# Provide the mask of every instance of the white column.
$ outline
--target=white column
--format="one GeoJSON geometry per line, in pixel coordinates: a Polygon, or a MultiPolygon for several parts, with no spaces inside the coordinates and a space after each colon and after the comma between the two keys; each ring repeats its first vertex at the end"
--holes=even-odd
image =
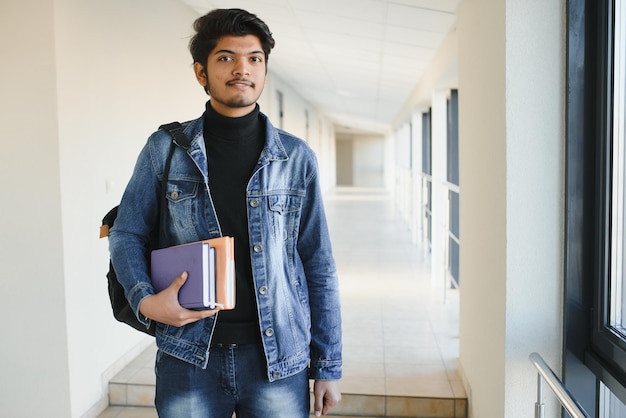
{"type": "Polygon", "coordinates": [[[421,253],[425,245],[423,241],[423,231],[424,227],[423,216],[423,208],[424,202],[422,197],[423,193],[423,178],[421,174],[423,169],[422,164],[422,111],[414,111],[411,117],[412,168],[412,184],[413,186],[411,191],[413,206],[411,217],[412,219],[412,241],[418,245],[418,249],[421,253]]]}
{"type": "Polygon", "coordinates": [[[433,285],[444,286],[446,276],[445,255],[445,250],[447,242],[447,232],[446,227],[448,214],[447,209],[447,189],[443,186],[447,179],[447,94],[448,90],[434,90],[432,97],[432,210],[432,275],[433,285]]]}

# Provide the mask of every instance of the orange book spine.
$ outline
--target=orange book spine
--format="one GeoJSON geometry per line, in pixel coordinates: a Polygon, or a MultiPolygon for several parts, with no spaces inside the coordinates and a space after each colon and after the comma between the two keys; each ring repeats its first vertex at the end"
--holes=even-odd
{"type": "Polygon", "coordinates": [[[230,237],[221,237],[212,239],[205,240],[211,247],[215,248],[215,286],[216,302],[222,309],[227,310],[234,309],[236,301],[236,296],[234,254],[234,238],[230,237]]]}

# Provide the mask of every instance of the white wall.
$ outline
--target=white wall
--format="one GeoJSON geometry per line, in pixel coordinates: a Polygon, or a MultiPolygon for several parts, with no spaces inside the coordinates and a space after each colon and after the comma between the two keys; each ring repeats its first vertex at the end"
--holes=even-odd
{"type": "Polygon", "coordinates": [[[60,166],[54,38],[53,1],[27,0],[0,3],[0,49],[2,64],[0,68],[0,113],[1,133],[0,169],[5,191],[0,211],[0,249],[1,253],[0,272],[4,286],[0,295],[0,313],[3,319],[0,340],[0,416],[9,417],[50,416],[50,410],[57,416],[70,416],[69,366],[67,336],[63,255],[65,239],[62,234],[60,184],[60,166]]]}
{"type": "MultiPolygon", "coordinates": [[[[86,2],[80,0],[28,1],[0,3],[0,48],[3,58],[0,74],[2,137],[3,150],[0,154],[0,170],[7,186],[1,219],[0,248],[3,254],[0,272],[6,283],[0,313],[5,318],[0,365],[0,416],[21,417],[48,416],[94,417],[107,403],[105,382],[152,340],[113,320],[108,300],[105,274],[108,268],[107,240],[98,240],[99,221],[108,209],[118,203],[132,170],[138,152],[151,132],[163,123],[201,116],[207,96],[195,80],[187,45],[197,13],[175,0],[103,0],[86,2]]],[[[312,145],[327,158],[334,158],[334,139],[329,122],[313,110],[309,110],[316,135],[312,145]]],[[[306,103],[291,91],[285,91],[290,111],[303,113],[306,103]]],[[[297,135],[305,131],[301,121],[289,113],[285,120],[297,135]]],[[[323,172],[327,185],[334,182],[334,169],[323,172]]],[[[334,161],[319,160],[322,167],[333,166],[334,161]]],[[[260,101],[264,107],[269,86],[260,101]]]]}
{"type": "MultiPolygon", "coordinates": [[[[539,351],[553,368],[559,370],[561,349],[563,203],[564,97],[565,4],[557,0],[539,2],[485,0],[463,2],[458,12],[459,55],[461,228],[462,246],[461,254],[460,359],[470,398],[471,417],[532,417],[536,393],[536,374],[527,357],[533,351],[539,351]]],[[[552,402],[545,416],[559,416],[552,402]]]]}
{"type": "Polygon", "coordinates": [[[356,168],[354,180],[354,186],[359,187],[382,187],[384,184],[383,172],[384,174],[384,137],[380,136],[360,136],[354,142],[354,167],[356,168]]]}
{"type": "Polygon", "coordinates": [[[385,137],[377,135],[348,134],[343,133],[336,136],[336,141],[337,147],[341,147],[341,153],[337,155],[337,169],[341,174],[342,185],[358,187],[384,187],[385,141],[385,137]]]}

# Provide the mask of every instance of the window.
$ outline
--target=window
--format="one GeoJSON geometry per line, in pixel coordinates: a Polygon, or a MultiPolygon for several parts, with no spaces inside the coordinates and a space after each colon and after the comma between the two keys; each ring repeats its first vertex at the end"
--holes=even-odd
{"type": "Polygon", "coordinates": [[[430,246],[432,242],[432,156],[432,135],[431,131],[432,109],[422,114],[422,166],[423,180],[422,189],[423,193],[422,200],[423,204],[424,230],[427,245],[430,246]]]}
{"type": "Polygon", "coordinates": [[[567,180],[565,293],[566,297],[565,320],[564,380],[569,389],[586,410],[595,417],[626,417],[626,298],[626,142],[624,121],[626,113],[625,89],[626,85],[626,0],[595,1],[591,0],[568,0],[568,51],[567,180]]]}
{"type": "Polygon", "coordinates": [[[625,171],[624,112],[624,35],[623,0],[616,0],[612,5],[607,1],[600,9],[598,24],[602,48],[596,74],[601,82],[598,89],[599,106],[594,131],[598,139],[596,149],[596,176],[598,180],[596,219],[596,249],[595,300],[593,304],[592,342],[587,362],[608,388],[626,401],[626,329],[623,325],[624,289],[625,258],[624,231],[625,209],[624,202],[626,182],[625,171]]]}
{"type": "Polygon", "coordinates": [[[429,109],[429,111],[422,114],[422,172],[428,175],[432,175],[432,153],[431,155],[432,143],[431,125],[432,115],[432,109],[429,109]]]}
{"type": "Polygon", "coordinates": [[[599,410],[598,416],[604,418],[626,418],[626,407],[617,396],[614,395],[606,385],[600,383],[599,394],[599,410]]]}
{"type": "Polygon", "coordinates": [[[458,288],[460,281],[460,242],[459,213],[460,209],[459,186],[459,148],[458,127],[459,121],[458,94],[458,90],[455,89],[450,91],[450,96],[447,101],[447,160],[448,214],[448,263],[447,267],[453,286],[458,288]]]}
{"type": "Polygon", "coordinates": [[[625,33],[626,29],[626,8],[623,1],[617,1],[615,5],[614,54],[613,72],[614,76],[612,128],[613,126],[612,145],[612,190],[611,241],[612,245],[611,258],[611,277],[609,305],[609,326],[623,339],[626,335],[626,302],[626,287],[623,282],[626,271],[625,260],[626,247],[624,243],[625,234],[624,225],[626,210],[625,212],[624,200],[626,188],[625,157],[626,152],[624,130],[625,100],[624,93],[626,82],[626,69],[625,65],[626,47],[625,33]]]}

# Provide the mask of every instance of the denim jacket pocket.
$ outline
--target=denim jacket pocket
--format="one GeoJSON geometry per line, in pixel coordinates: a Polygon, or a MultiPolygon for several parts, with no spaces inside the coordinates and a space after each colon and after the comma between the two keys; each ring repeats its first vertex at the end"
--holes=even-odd
{"type": "Polygon", "coordinates": [[[189,236],[190,232],[195,237],[195,226],[194,219],[198,219],[198,200],[197,198],[201,183],[189,180],[169,180],[167,186],[167,190],[166,197],[168,204],[169,217],[173,226],[180,238],[189,236]]]}
{"type": "Polygon", "coordinates": [[[268,196],[268,200],[270,212],[270,220],[273,233],[275,238],[285,240],[297,236],[297,228],[302,202],[302,197],[298,195],[288,194],[273,194],[268,196]]]}

